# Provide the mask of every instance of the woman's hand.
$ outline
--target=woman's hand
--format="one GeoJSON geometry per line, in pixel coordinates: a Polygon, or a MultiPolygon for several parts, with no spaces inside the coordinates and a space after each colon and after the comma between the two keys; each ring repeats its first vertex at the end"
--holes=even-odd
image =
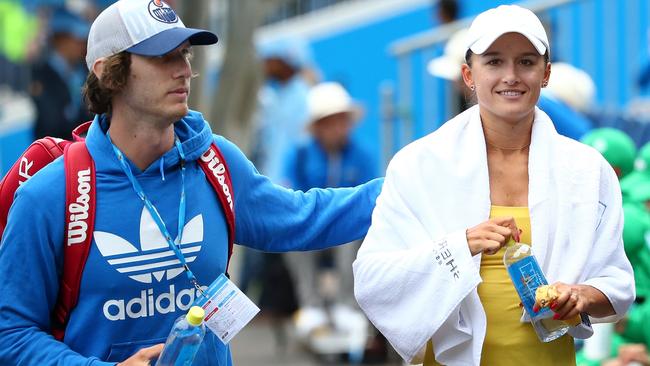
{"type": "Polygon", "coordinates": [[[117,366],[148,366],[152,364],[152,361],[158,358],[163,350],[164,344],[161,343],[150,347],[141,349],[132,356],[122,362],[117,364],[117,366]]]}
{"type": "Polygon", "coordinates": [[[561,320],[568,320],[582,313],[586,313],[595,317],[603,317],[611,315],[615,313],[611,304],[607,298],[603,293],[592,286],[586,285],[570,285],[560,282],[553,283],[559,294],[557,300],[548,307],[555,312],[554,319],[561,320]]]}
{"type": "Polygon", "coordinates": [[[472,256],[482,252],[489,255],[493,255],[510,240],[511,236],[518,243],[520,231],[517,227],[513,217],[495,217],[467,230],[466,235],[469,248],[472,256]]]}
{"type": "Polygon", "coordinates": [[[588,300],[581,289],[582,286],[574,285],[576,286],[568,285],[557,281],[554,285],[559,294],[557,300],[548,306],[555,312],[554,319],[562,320],[569,319],[583,312],[586,312],[588,300]]]}

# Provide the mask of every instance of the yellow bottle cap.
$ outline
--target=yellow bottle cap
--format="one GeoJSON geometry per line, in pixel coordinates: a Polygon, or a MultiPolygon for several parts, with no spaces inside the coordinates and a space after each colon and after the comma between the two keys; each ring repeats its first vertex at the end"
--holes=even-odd
{"type": "Polygon", "coordinates": [[[197,326],[201,324],[205,315],[205,313],[204,309],[198,306],[192,306],[186,316],[186,321],[187,319],[188,323],[194,326],[197,326]]]}

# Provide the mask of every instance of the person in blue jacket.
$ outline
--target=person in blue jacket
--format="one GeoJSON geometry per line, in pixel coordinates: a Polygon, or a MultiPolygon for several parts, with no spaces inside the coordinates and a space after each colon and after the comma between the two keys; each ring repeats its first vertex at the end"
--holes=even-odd
{"type": "MultiPolygon", "coordinates": [[[[86,60],[90,71],[83,92],[91,110],[96,114],[85,141],[96,168],[96,197],[94,239],[82,274],[78,303],[70,315],[63,342],[52,338],[50,316],[57,297],[64,250],[65,177],[63,159],[58,159],[38,172],[17,190],[0,247],[0,365],[149,365],[157,358],[175,319],[189,309],[198,293],[188,278],[163,233],[172,238],[182,237],[181,246],[186,262],[201,286],[206,286],[226,270],[228,255],[228,225],[217,197],[196,159],[214,142],[219,147],[229,168],[232,181],[236,224],[235,243],[266,251],[314,250],[348,242],[365,235],[382,181],[378,179],[358,187],[333,190],[294,191],[278,186],[260,174],[234,144],[212,132],[201,114],[187,109],[192,71],[190,64],[191,46],[216,44],[217,36],[205,30],[186,28],[173,10],[166,3],[156,0],[120,0],[103,11],[90,27],[86,60]]],[[[232,365],[230,349],[209,332],[194,365],[232,365]]]]}
{"type": "MultiPolygon", "coordinates": [[[[304,143],[296,145],[290,152],[284,168],[284,174],[292,189],[306,191],[312,188],[352,187],[377,177],[378,171],[375,157],[353,138],[352,129],[361,116],[361,108],[350,96],[343,86],[335,82],[323,82],[311,88],[307,96],[307,127],[311,138],[304,143]]],[[[305,339],[329,323],[327,314],[339,310],[356,308],[353,292],[352,262],[360,245],[360,240],[323,252],[300,252],[288,253],[286,258],[295,282],[300,310],[294,318],[298,336],[305,339]],[[336,276],[338,293],[324,296],[322,289],[318,285],[321,281],[319,263],[330,263],[336,276]],[[333,310],[327,311],[331,302],[333,310]]],[[[333,323],[334,328],[341,327],[333,323]]]]}
{"type": "Polygon", "coordinates": [[[91,117],[84,104],[80,93],[86,74],[86,68],[83,63],[89,26],[88,22],[78,15],[64,8],[58,8],[53,12],[49,25],[51,34],[50,39],[51,48],[43,60],[32,67],[30,91],[36,110],[36,119],[34,125],[34,138],[41,138],[47,136],[70,139],[72,130],[82,121],[89,121],[91,117]]]}

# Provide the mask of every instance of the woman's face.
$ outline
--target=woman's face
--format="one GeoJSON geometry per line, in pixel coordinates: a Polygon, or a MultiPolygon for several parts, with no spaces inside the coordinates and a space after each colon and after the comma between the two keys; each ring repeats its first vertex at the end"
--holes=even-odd
{"type": "Polygon", "coordinates": [[[471,56],[471,67],[464,64],[462,68],[463,80],[468,87],[475,86],[476,96],[481,109],[481,117],[515,124],[523,120],[532,121],[535,105],[538,101],[542,85],[550,77],[550,64],[545,64],[544,56],[540,55],[526,37],[518,33],[506,33],[497,39],[483,54],[471,56]]]}

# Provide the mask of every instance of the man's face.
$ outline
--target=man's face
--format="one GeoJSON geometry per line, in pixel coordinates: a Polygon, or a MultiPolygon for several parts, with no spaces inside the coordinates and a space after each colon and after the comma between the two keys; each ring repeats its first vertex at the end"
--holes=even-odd
{"type": "Polygon", "coordinates": [[[174,50],[162,56],[150,57],[141,56],[133,54],[131,58],[130,74],[125,88],[121,94],[121,101],[128,105],[129,109],[140,115],[148,116],[168,122],[174,122],[185,116],[188,112],[188,98],[190,90],[190,81],[192,74],[190,62],[191,52],[189,43],[186,42],[174,50]]]}

